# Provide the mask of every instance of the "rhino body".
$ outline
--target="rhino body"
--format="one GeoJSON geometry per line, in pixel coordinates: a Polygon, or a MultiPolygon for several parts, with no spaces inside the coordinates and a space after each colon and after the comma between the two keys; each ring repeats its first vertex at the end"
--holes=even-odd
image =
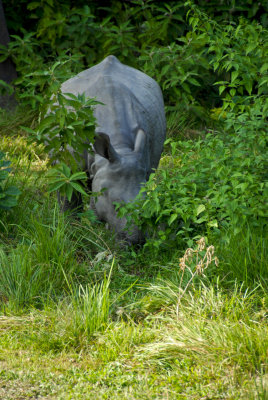
{"type": "Polygon", "coordinates": [[[96,138],[94,146],[94,155],[90,152],[85,152],[82,158],[90,179],[89,186],[93,192],[99,192],[102,188],[107,189],[94,202],[93,206],[100,220],[106,221],[115,232],[129,243],[136,243],[140,241],[141,237],[136,227],[132,227],[129,232],[125,232],[126,219],[118,219],[113,202],[130,202],[136,197],[142,185],[148,178],[153,169],[157,168],[160,159],[166,132],[166,125],[163,99],[160,87],[153,79],[140,71],[120,63],[116,57],[110,55],[97,65],[82,72],[65,82],[62,86],[62,93],[72,93],[76,95],[83,93],[88,97],[94,97],[103,104],[94,106],[94,113],[97,122],[96,131],[96,138]]]}

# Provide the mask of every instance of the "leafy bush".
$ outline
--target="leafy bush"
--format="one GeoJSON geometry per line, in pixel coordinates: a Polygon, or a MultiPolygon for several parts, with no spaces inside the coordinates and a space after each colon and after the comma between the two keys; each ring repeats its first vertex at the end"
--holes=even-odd
{"type": "Polygon", "coordinates": [[[199,100],[197,95],[204,86],[210,86],[216,80],[209,71],[211,67],[202,55],[202,51],[206,43],[198,38],[185,39],[185,45],[180,46],[174,41],[185,32],[186,21],[185,15],[188,8],[174,3],[170,5],[157,6],[151,2],[144,4],[139,0],[133,7],[128,7],[120,2],[113,2],[110,8],[98,16],[99,20],[95,21],[93,12],[98,13],[98,7],[70,8],[67,4],[49,3],[30,3],[28,7],[41,15],[35,32],[27,32],[23,30],[21,36],[12,34],[12,39],[8,47],[0,46],[0,63],[10,56],[16,65],[19,77],[15,82],[20,100],[25,104],[30,103],[33,108],[38,108],[48,102],[57,82],[62,82],[75,73],[91,65],[95,64],[111,53],[119,57],[121,61],[138,68],[142,69],[157,80],[163,87],[166,101],[173,106],[177,106],[183,101],[186,109],[193,105],[193,111],[202,119],[206,113],[199,100]],[[94,36],[94,47],[89,45],[94,36]],[[56,64],[51,62],[52,57],[57,60],[56,64]],[[44,64],[49,66],[44,71],[44,64]]]}
{"type": "MultiPolygon", "coordinates": [[[[85,150],[90,151],[94,139],[95,131],[95,118],[93,114],[93,106],[100,103],[95,100],[90,98],[86,98],[84,94],[75,95],[71,93],[62,94],[59,81],[56,77],[53,83],[47,92],[51,94],[50,98],[47,97],[40,108],[39,119],[39,123],[36,129],[24,127],[34,141],[44,145],[46,151],[49,155],[50,159],[50,163],[57,163],[50,172],[49,176],[51,184],[50,191],[59,190],[62,195],[66,195],[70,202],[74,190],[86,195],[80,184],[81,181],[86,181],[87,177],[85,172],[78,171],[79,167],[84,168],[81,164],[82,155],[85,150]],[[71,169],[66,165],[67,163],[71,169]]],[[[56,62],[50,71],[53,73],[60,63],[56,62]]]]}
{"type": "MultiPolygon", "coordinates": [[[[192,238],[212,229],[223,233],[222,228],[232,225],[235,233],[241,232],[246,223],[251,223],[256,226],[260,225],[267,212],[266,202],[268,185],[264,182],[266,172],[263,168],[266,162],[265,121],[258,103],[247,113],[240,114],[237,119],[233,119],[233,132],[230,128],[224,132],[212,132],[197,141],[168,142],[172,145],[173,151],[170,164],[151,176],[148,182],[142,189],[135,204],[124,205],[120,210],[120,215],[131,215],[137,225],[145,231],[154,233],[153,239],[148,240],[158,247],[162,245],[169,246],[183,242],[192,243],[192,238]],[[256,125],[259,131],[256,137],[256,125]],[[146,192],[146,198],[142,197],[146,192]]],[[[228,125],[232,121],[227,119],[228,125]]],[[[228,114],[231,119],[232,113],[228,114]]]]}
{"type": "Polygon", "coordinates": [[[86,98],[84,94],[75,96],[71,93],[62,94],[60,88],[52,97],[47,105],[49,108],[49,114],[42,118],[36,130],[25,129],[30,133],[34,135],[34,138],[43,143],[45,143],[47,152],[49,152],[52,162],[60,159],[66,162],[73,164],[77,156],[82,153],[85,147],[89,147],[93,140],[95,132],[95,118],[93,114],[92,106],[99,103],[93,99],[86,98]]]}
{"type": "MultiPolygon", "coordinates": [[[[210,131],[197,141],[188,141],[170,142],[172,154],[171,164],[150,177],[137,200],[136,206],[132,204],[124,206],[120,211],[121,215],[131,214],[138,226],[147,232],[153,232],[154,238],[149,241],[155,246],[178,244],[185,241],[191,245],[195,235],[205,234],[212,229],[223,234],[223,227],[232,226],[234,234],[241,232],[247,222],[260,227],[267,212],[265,201],[267,197],[266,148],[266,117],[268,106],[266,99],[267,89],[267,79],[265,57],[267,50],[267,32],[260,26],[241,20],[239,26],[225,25],[220,26],[203,14],[193,5],[188,18],[193,30],[188,35],[189,40],[195,37],[205,44],[200,53],[214,70],[225,76],[225,80],[217,82],[223,106],[213,111],[213,116],[219,122],[218,131],[210,131]],[[144,192],[147,196],[144,202],[144,192]]],[[[167,73],[172,67],[167,64],[165,68],[167,73]]],[[[179,71],[178,65],[174,62],[174,68],[179,71]]],[[[190,103],[190,96],[183,101],[190,103]]],[[[171,88],[175,79],[170,79],[171,88]]]]}
{"type": "Polygon", "coordinates": [[[40,111],[42,115],[46,112],[51,100],[51,96],[57,92],[61,84],[69,78],[76,72],[80,71],[83,67],[79,62],[81,55],[72,56],[63,52],[55,56],[56,61],[50,59],[46,61],[42,49],[41,43],[35,38],[35,34],[23,31],[23,36],[12,35],[12,39],[9,44],[8,48],[0,45],[0,62],[5,61],[9,56],[15,62],[18,78],[13,82],[16,88],[17,96],[23,105],[32,107],[35,110],[40,111]],[[44,62],[46,66],[44,69],[44,62]]]}
{"type": "MultiPolygon", "coordinates": [[[[31,26],[32,32],[21,30],[22,34],[14,34],[8,48],[0,46],[0,61],[4,61],[7,57],[11,57],[16,65],[19,76],[16,83],[21,101],[29,103],[35,108],[47,102],[50,96],[49,88],[55,86],[56,81],[62,82],[72,75],[98,62],[111,53],[119,57],[121,61],[140,69],[156,79],[163,89],[165,101],[168,111],[181,110],[182,104],[186,115],[195,117],[197,121],[208,124],[208,108],[221,107],[225,84],[221,84],[220,94],[214,85],[216,81],[227,82],[231,75],[231,96],[234,96],[233,82],[240,83],[247,89],[253,88],[252,72],[256,77],[256,70],[251,71],[251,60],[255,57],[257,67],[262,61],[265,49],[263,45],[265,36],[263,28],[252,21],[249,23],[238,18],[238,10],[253,21],[264,5],[245,5],[240,1],[230,2],[230,6],[220,5],[224,17],[214,10],[217,22],[213,18],[212,5],[204,1],[197,6],[191,1],[180,4],[174,1],[167,3],[137,0],[126,3],[118,1],[113,1],[101,8],[99,2],[90,2],[90,7],[80,0],[73,8],[68,0],[60,2],[31,2],[26,6],[31,12],[27,26],[31,26]],[[50,62],[57,59],[56,66],[50,62]],[[35,19],[36,25],[29,23],[35,19]],[[234,20],[232,24],[227,23],[228,20],[234,20]],[[263,50],[260,56],[260,44],[263,50]],[[44,64],[49,67],[44,71],[44,64]],[[205,14],[208,9],[210,17],[205,14]],[[241,49],[246,51],[243,55],[241,49]]],[[[15,20],[14,10],[7,5],[7,13],[15,20]]],[[[263,75],[261,67],[257,70],[263,75]]],[[[262,82],[263,89],[266,82],[262,82]]],[[[266,13],[263,9],[262,16],[266,13]]]]}
{"type": "Polygon", "coordinates": [[[11,170],[9,167],[11,163],[11,162],[4,159],[4,153],[0,152],[0,215],[3,209],[4,210],[8,210],[13,207],[17,204],[17,198],[20,193],[19,189],[17,187],[10,185],[8,185],[8,177],[9,173],[11,170]]]}
{"type": "Polygon", "coordinates": [[[208,123],[208,108],[220,107],[226,94],[225,89],[229,88],[229,94],[232,98],[236,92],[241,94],[242,86],[249,94],[254,93],[254,85],[261,79],[260,86],[264,90],[266,81],[262,79],[266,66],[262,64],[267,47],[265,37],[266,33],[262,26],[234,16],[237,9],[252,19],[262,4],[257,7],[240,4],[241,2],[232,3],[232,13],[226,5],[220,5],[226,15],[224,19],[218,15],[216,23],[211,12],[211,5],[203,2],[197,7],[191,0],[181,4],[174,2],[156,4],[153,2],[133,1],[128,4],[113,0],[110,5],[100,10],[98,5],[91,1],[90,8],[81,2],[72,8],[67,0],[60,3],[44,2],[32,2],[27,7],[33,12],[32,17],[37,18],[36,32],[28,32],[22,29],[22,35],[13,35],[8,49],[0,46],[0,62],[10,56],[16,64],[19,77],[16,81],[20,100],[30,104],[35,108],[48,102],[57,82],[62,82],[79,71],[98,62],[111,53],[119,57],[121,61],[140,69],[156,79],[162,87],[168,111],[173,110],[180,112],[183,104],[184,113],[190,116],[194,115],[198,121],[208,123]],[[214,84],[221,81],[219,94],[214,84]],[[209,18],[203,10],[207,8],[211,13],[209,18]],[[235,19],[232,24],[226,23],[227,19],[235,19]],[[251,64],[255,57],[255,67],[251,64]],[[94,46],[91,44],[94,36],[94,46]],[[49,66],[44,70],[44,64],[49,66]],[[259,71],[261,77],[256,76],[259,71]]]}

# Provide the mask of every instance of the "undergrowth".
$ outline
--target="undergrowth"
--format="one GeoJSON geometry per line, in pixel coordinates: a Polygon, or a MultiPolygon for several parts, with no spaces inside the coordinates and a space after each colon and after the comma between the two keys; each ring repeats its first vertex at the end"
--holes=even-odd
{"type": "MultiPolygon", "coordinates": [[[[108,231],[100,223],[94,223],[84,215],[81,220],[75,220],[60,213],[54,196],[42,196],[41,188],[47,186],[44,179],[38,181],[35,166],[30,164],[25,185],[27,190],[16,208],[6,214],[1,222],[1,244],[0,281],[1,305],[0,328],[0,396],[6,399],[16,398],[18,386],[22,397],[36,395],[42,398],[97,398],[115,397],[125,399],[145,398],[197,399],[201,396],[216,399],[265,399],[267,394],[266,362],[267,358],[267,265],[265,231],[249,225],[239,234],[228,232],[228,242],[211,233],[191,249],[158,252],[157,259],[148,248],[131,248],[122,250],[108,231]]],[[[31,147],[25,156],[25,162],[31,158],[31,147]]],[[[16,175],[18,185],[21,177],[16,175]]],[[[12,140],[14,147],[19,142],[12,140]]]]}
{"type": "MultiPolygon", "coordinates": [[[[87,399],[222,399],[267,399],[267,302],[267,247],[265,145],[266,123],[267,65],[265,61],[267,31],[253,19],[260,4],[250,6],[239,3],[240,10],[251,15],[250,22],[226,11],[223,4],[217,6],[224,16],[212,12],[206,2],[162,5],[138,0],[127,4],[115,1],[104,9],[99,9],[97,5],[69,8],[63,0],[61,10],[55,2],[29,3],[32,14],[26,18],[34,32],[21,31],[13,37],[8,49],[0,47],[1,62],[10,54],[16,64],[19,77],[15,84],[20,105],[16,113],[0,113],[0,149],[11,162],[7,170],[0,169],[4,190],[10,186],[17,187],[17,205],[0,213],[0,398],[87,399]],[[41,119],[62,82],[81,69],[99,61],[112,52],[123,61],[148,73],[161,84],[166,102],[168,137],[159,168],[143,189],[147,197],[138,199],[138,210],[133,203],[121,211],[134,216],[147,235],[146,246],[122,248],[113,233],[91,215],[88,198],[84,193],[84,209],[78,218],[60,212],[55,194],[49,194],[47,175],[49,167],[45,143],[48,134],[52,140],[52,145],[60,154],[61,144],[55,135],[62,127],[62,115],[68,122],[66,141],[75,139],[72,133],[76,128],[93,136],[92,103],[83,97],[74,100],[78,113],[69,113],[66,107],[58,108],[56,118],[41,119]],[[43,143],[28,138],[36,134],[43,137],[43,143]],[[88,124],[84,125],[84,115],[90,115],[88,124]],[[92,36],[98,45],[92,48],[92,36]],[[39,20],[33,25],[33,15],[39,20]]],[[[70,183],[72,169],[66,169],[60,183],[70,183]]],[[[17,23],[17,17],[8,3],[7,8],[12,21],[17,23]]]]}

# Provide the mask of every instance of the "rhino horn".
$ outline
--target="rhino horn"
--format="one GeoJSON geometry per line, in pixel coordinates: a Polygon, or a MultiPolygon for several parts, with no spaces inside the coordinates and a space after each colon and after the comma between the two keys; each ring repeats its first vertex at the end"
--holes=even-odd
{"type": "Polygon", "coordinates": [[[143,152],[144,149],[146,145],[146,136],[145,132],[141,129],[140,128],[137,132],[135,142],[134,148],[134,152],[143,152]]]}
{"type": "Polygon", "coordinates": [[[98,133],[95,138],[94,147],[95,152],[101,156],[105,158],[111,162],[114,162],[119,161],[120,158],[118,154],[113,147],[110,141],[110,139],[108,135],[104,133],[98,133]]]}

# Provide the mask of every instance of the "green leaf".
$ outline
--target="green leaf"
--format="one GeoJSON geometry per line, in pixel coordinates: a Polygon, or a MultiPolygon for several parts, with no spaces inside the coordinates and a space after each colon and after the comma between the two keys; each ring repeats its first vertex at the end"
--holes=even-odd
{"type": "Polygon", "coordinates": [[[4,62],[8,57],[9,56],[8,53],[7,54],[1,55],[0,58],[0,63],[4,62]]]}
{"type": "Polygon", "coordinates": [[[84,189],[81,187],[82,186],[74,182],[70,182],[70,185],[77,191],[86,196],[88,196],[88,192],[87,194],[84,189]]]}
{"type": "Polygon", "coordinates": [[[13,186],[9,186],[6,190],[5,188],[5,194],[8,195],[14,196],[18,196],[21,192],[17,187],[13,186]]]}
{"type": "Polygon", "coordinates": [[[51,127],[51,125],[55,124],[55,117],[54,115],[50,115],[50,116],[45,117],[40,123],[38,127],[38,131],[42,132],[45,129],[49,127],[51,127]]]}
{"type": "Polygon", "coordinates": [[[231,83],[233,83],[235,81],[239,74],[239,71],[233,71],[231,74],[231,83]]]}
{"type": "Polygon", "coordinates": [[[36,135],[36,131],[30,128],[22,126],[20,126],[20,128],[29,133],[33,135],[36,135]]]}
{"type": "Polygon", "coordinates": [[[172,214],[168,220],[168,224],[169,226],[178,218],[178,214],[174,213],[175,214],[172,214]]]}
{"type": "Polygon", "coordinates": [[[268,62],[264,63],[260,69],[260,73],[262,74],[268,70],[268,63],[266,63],[268,62]]]}
{"type": "Polygon", "coordinates": [[[192,78],[188,78],[188,81],[192,84],[196,86],[202,86],[200,84],[196,79],[192,78]]]}
{"type": "Polygon", "coordinates": [[[61,112],[59,115],[59,126],[61,130],[64,126],[65,122],[65,116],[64,112],[61,112]]]}
{"type": "Polygon", "coordinates": [[[249,81],[249,80],[245,82],[245,87],[247,91],[249,94],[250,96],[252,92],[252,81],[249,81]]]}
{"type": "Polygon", "coordinates": [[[87,176],[86,172],[78,172],[74,174],[70,177],[70,181],[77,180],[87,180],[87,176]]]}
{"type": "Polygon", "coordinates": [[[206,208],[204,204],[200,204],[197,208],[196,212],[196,216],[197,216],[204,211],[205,211],[206,208]]]}
{"type": "Polygon", "coordinates": [[[51,68],[51,71],[54,72],[54,71],[59,65],[63,65],[64,63],[62,61],[59,61],[55,62],[51,68]]]}
{"type": "Polygon", "coordinates": [[[32,10],[37,8],[40,7],[40,2],[32,2],[27,5],[27,9],[32,10]]]}
{"type": "Polygon", "coordinates": [[[64,175],[68,178],[70,178],[71,174],[71,171],[69,167],[64,163],[62,163],[60,167],[59,167],[64,175]]]}
{"type": "Polygon", "coordinates": [[[246,55],[247,55],[253,50],[257,47],[257,43],[255,42],[251,42],[246,48],[246,55]]]}
{"type": "Polygon", "coordinates": [[[65,181],[60,181],[62,182],[55,182],[49,185],[49,188],[48,193],[50,193],[54,191],[56,191],[65,184],[65,181]]]}
{"type": "Polygon", "coordinates": [[[207,223],[209,224],[206,224],[210,227],[218,227],[218,223],[217,220],[213,220],[207,223]]]}
{"type": "Polygon", "coordinates": [[[70,203],[72,196],[73,192],[73,188],[70,184],[66,184],[68,185],[65,185],[65,192],[68,200],[70,203]]]}
{"type": "Polygon", "coordinates": [[[236,93],[236,91],[233,87],[230,91],[231,96],[234,97],[236,93]]]}
{"type": "Polygon", "coordinates": [[[221,95],[225,89],[227,87],[223,86],[220,86],[219,89],[219,94],[221,95]]]}
{"type": "Polygon", "coordinates": [[[167,64],[162,68],[161,73],[164,77],[165,76],[170,68],[170,66],[171,65],[167,64]]]}
{"type": "Polygon", "coordinates": [[[265,77],[261,79],[259,83],[259,87],[263,86],[264,84],[267,85],[268,85],[268,78],[266,77],[265,77]]]}
{"type": "Polygon", "coordinates": [[[249,183],[247,182],[243,182],[234,187],[237,189],[241,189],[242,192],[245,192],[245,188],[246,190],[249,185],[249,183]]]}

